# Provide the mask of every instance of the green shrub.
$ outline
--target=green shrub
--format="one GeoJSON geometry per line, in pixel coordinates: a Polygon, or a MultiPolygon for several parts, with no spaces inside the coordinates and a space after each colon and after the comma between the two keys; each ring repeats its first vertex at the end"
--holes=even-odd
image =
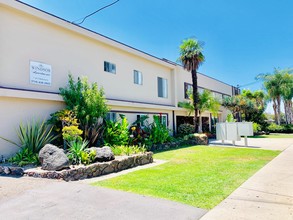
{"type": "Polygon", "coordinates": [[[187,123],[183,123],[185,124],[181,124],[178,128],[178,134],[181,135],[186,135],[194,133],[194,125],[189,124],[187,123]]]}
{"type": "Polygon", "coordinates": [[[66,143],[63,141],[65,141],[69,142],[74,140],[75,139],[80,139],[78,140],[82,139],[78,137],[82,134],[82,131],[78,129],[79,124],[75,114],[76,113],[72,111],[67,109],[63,109],[63,110],[58,111],[50,115],[52,117],[46,122],[49,124],[53,125],[53,132],[58,136],[57,145],[64,145],[64,148],[66,148],[66,143]],[[72,134],[74,136],[69,136],[72,134]]]}
{"type": "Polygon", "coordinates": [[[288,125],[284,125],[283,128],[283,132],[286,133],[293,133],[293,124],[286,124],[288,125]]]}
{"type": "Polygon", "coordinates": [[[235,121],[234,117],[232,113],[229,113],[228,115],[227,113],[226,122],[236,122],[236,119],[235,121]]]}
{"type": "Polygon", "coordinates": [[[8,162],[10,162],[14,164],[16,164],[20,166],[24,166],[29,164],[33,164],[35,165],[39,164],[38,154],[36,153],[31,152],[28,148],[23,148],[25,149],[22,149],[12,157],[8,159],[8,162]]]}
{"type": "Polygon", "coordinates": [[[149,144],[162,144],[170,140],[171,136],[170,138],[169,130],[166,126],[162,124],[159,116],[154,115],[153,118],[154,122],[150,125],[150,131],[149,144]]]}
{"type": "Polygon", "coordinates": [[[146,148],[143,146],[130,146],[122,145],[120,146],[113,146],[111,147],[112,151],[113,152],[115,156],[127,155],[127,156],[135,154],[139,154],[144,153],[146,152],[146,148]]]}
{"type": "Polygon", "coordinates": [[[271,124],[267,127],[267,130],[272,133],[293,133],[293,125],[290,124],[286,125],[278,125],[274,123],[273,123],[271,124]]]}
{"type": "Polygon", "coordinates": [[[256,133],[260,132],[262,129],[261,130],[261,125],[259,125],[259,124],[254,122],[253,125],[253,132],[256,133]]]}
{"type": "Polygon", "coordinates": [[[278,125],[274,123],[273,123],[271,124],[267,127],[267,129],[268,131],[274,133],[278,133],[283,132],[284,128],[282,125],[278,125]]]}
{"type": "Polygon", "coordinates": [[[62,130],[62,134],[63,138],[67,143],[74,142],[78,142],[82,141],[82,137],[80,135],[84,132],[77,127],[79,126],[70,125],[72,126],[65,126],[62,130]]]}
{"type": "Polygon", "coordinates": [[[121,114],[120,116],[121,120],[117,121],[113,121],[107,120],[106,123],[106,127],[104,135],[104,140],[105,144],[110,146],[119,145],[126,145],[128,144],[129,136],[128,123],[127,118],[123,115],[121,114]]]}

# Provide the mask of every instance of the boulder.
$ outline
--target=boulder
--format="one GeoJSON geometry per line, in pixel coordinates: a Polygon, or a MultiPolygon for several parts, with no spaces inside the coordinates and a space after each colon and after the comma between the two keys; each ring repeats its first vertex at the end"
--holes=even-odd
{"type": "Polygon", "coordinates": [[[55,171],[61,170],[61,169],[69,167],[69,160],[68,158],[62,149],[58,148],[58,147],[51,144],[47,144],[40,150],[39,155],[39,160],[42,166],[42,169],[46,170],[55,171]]]}
{"type": "Polygon", "coordinates": [[[110,147],[106,146],[105,146],[101,148],[96,147],[92,147],[88,149],[90,150],[94,150],[96,152],[95,161],[102,162],[110,161],[115,159],[114,153],[112,151],[110,147]]]}

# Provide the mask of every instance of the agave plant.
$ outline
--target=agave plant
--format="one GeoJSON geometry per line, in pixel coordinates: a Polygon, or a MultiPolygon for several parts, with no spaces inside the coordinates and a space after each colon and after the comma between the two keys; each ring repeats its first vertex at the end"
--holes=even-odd
{"type": "Polygon", "coordinates": [[[72,162],[74,164],[82,164],[80,163],[86,164],[90,162],[89,153],[91,153],[86,151],[86,150],[89,143],[87,140],[83,140],[85,141],[73,141],[69,143],[68,156],[68,157],[72,162]]]}
{"type": "Polygon", "coordinates": [[[41,121],[37,121],[27,122],[26,124],[20,123],[19,128],[17,131],[17,135],[19,140],[19,143],[14,142],[5,138],[1,137],[0,138],[14,145],[18,146],[18,147],[22,149],[20,150],[29,149],[27,150],[33,153],[38,153],[41,149],[43,147],[57,138],[51,134],[52,130],[52,127],[49,127],[45,122],[45,120],[41,121]]]}

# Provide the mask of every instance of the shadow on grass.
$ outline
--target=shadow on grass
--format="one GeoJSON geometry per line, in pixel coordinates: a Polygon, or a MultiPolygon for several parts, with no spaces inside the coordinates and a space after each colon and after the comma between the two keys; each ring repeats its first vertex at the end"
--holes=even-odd
{"type": "Polygon", "coordinates": [[[208,145],[181,145],[175,148],[166,149],[164,150],[165,149],[157,150],[152,151],[154,154],[163,152],[167,152],[177,150],[191,147],[198,146],[207,146],[208,148],[208,145]]]}

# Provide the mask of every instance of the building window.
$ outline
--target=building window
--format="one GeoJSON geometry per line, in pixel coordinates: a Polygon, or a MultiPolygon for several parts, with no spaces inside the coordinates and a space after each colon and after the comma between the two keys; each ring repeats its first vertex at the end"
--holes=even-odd
{"type": "Polygon", "coordinates": [[[224,94],[222,95],[222,99],[225,99],[231,97],[231,96],[224,94]]]}
{"type": "Polygon", "coordinates": [[[116,65],[112,63],[105,61],[104,62],[104,71],[109,72],[115,74],[116,74],[116,65]]]}
{"type": "Polygon", "coordinates": [[[113,112],[108,112],[106,116],[106,119],[114,122],[117,121],[117,113],[113,112]]]}
{"type": "Polygon", "coordinates": [[[184,85],[184,95],[185,99],[189,99],[189,93],[192,92],[192,84],[188,83],[185,82],[184,85]]]}
{"type": "Polygon", "coordinates": [[[205,89],[203,88],[198,87],[198,93],[201,94],[203,93],[205,89]]]}
{"type": "Polygon", "coordinates": [[[212,93],[214,97],[215,98],[219,101],[221,102],[223,98],[223,95],[221,93],[213,92],[212,93]]]}
{"type": "Polygon", "coordinates": [[[134,70],[134,84],[142,85],[143,83],[142,73],[140,71],[134,70]]]}
{"type": "Polygon", "coordinates": [[[143,127],[147,125],[148,123],[148,115],[144,114],[140,114],[138,115],[137,116],[137,120],[138,124],[137,122],[138,127],[143,127]]]}
{"type": "Polygon", "coordinates": [[[166,128],[167,126],[167,115],[161,115],[160,118],[162,126],[163,124],[166,128]]]}
{"type": "Polygon", "coordinates": [[[168,84],[167,79],[165,79],[160,77],[156,78],[158,79],[158,97],[167,98],[168,96],[168,84]]]}

